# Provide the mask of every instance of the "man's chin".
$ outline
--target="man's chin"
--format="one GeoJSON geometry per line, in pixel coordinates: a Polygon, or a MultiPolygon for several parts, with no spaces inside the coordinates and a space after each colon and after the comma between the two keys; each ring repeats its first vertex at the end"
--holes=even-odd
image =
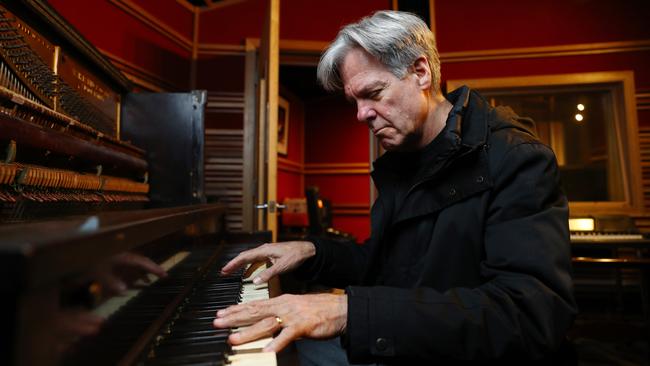
{"type": "Polygon", "coordinates": [[[398,145],[396,145],[385,139],[380,139],[380,143],[383,149],[387,151],[393,151],[398,149],[398,145]]]}

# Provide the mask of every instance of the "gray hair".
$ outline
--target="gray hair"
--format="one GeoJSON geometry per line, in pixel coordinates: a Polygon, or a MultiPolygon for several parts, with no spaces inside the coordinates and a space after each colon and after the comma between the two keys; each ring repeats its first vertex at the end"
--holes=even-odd
{"type": "Polygon", "coordinates": [[[339,69],[345,56],[352,48],[360,47],[381,62],[393,74],[400,79],[405,77],[409,67],[421,56],[426,56],[432,75],[432,85],[431,90],[437,93],[440,88],[440,63],[434,35],[425,22],[415,15],[407,12],[391,11],[378,11],[370,16],[362,18],[359,22],[350,24],[341,29],[333,42],[322,55],[317,70],[317,77],[322,86],[329,91],[341,91],[343,87],[339,69]]]}

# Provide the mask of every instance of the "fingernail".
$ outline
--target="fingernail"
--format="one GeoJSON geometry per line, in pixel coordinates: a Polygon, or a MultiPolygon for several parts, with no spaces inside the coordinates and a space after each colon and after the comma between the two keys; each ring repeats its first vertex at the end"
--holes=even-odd
{"type": "Polygon", "coordinates": [[[262,281],[263,280],[259,277],[255,277],[253,280],[253,283],[257,285],[259,285],[262,281]]]}
{"type": "Polygon", "coordinates": [[[270,347],[267,346],[263,348],[263,352],[273,352],[273,349],[270,347]]]}
{"type": "Polygon", "coordinates": [[[216,314],[221,317],[222,316],[226,313],[225,312],[224,310],[218,310],[216,314]]]}

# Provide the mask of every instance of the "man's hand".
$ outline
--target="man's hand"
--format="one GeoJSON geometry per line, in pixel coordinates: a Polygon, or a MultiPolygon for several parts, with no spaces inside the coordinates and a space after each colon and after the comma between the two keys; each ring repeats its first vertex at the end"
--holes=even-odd
{"type": "Polygon", "coordinates": [[[267,282],[272,277],[296,268],[307,259],[315,255],[315,247],[313,243],[305,241],[293,241],[269,244],[265,244],[253,249],[242,252],[223,267],[221,271],[224,274],[229,274],[238,269],[246,265],[268,260],[273,264],[269,268],[261,272],[253,281],[256,284],[267,282]]]}
{"type": "Polygon", "coordinates": [[[217,312],[217,317],[213,323],[216,328],[225,328],[252,325],[229,336],[229,342],[234,345],[238,345],[271,336],[280,331],[276,338],[263,349],[267,352],[278,352],[288,345],[291,341],[303,337],[319,339],[331,338],[341,334],[345,331],[347,324],[347,294],[311,294],[309,295],[284,295],[267,300],[253,301],[248,303],[232,306],[217,312]]]}
{"type": "Polygon", "coordinates": [[[87,276],[101,285],[105,295],[110,295],[119,294],[127,289],[138,279],[149,273],[153,274],[159,277],[166,277],[167,273],[159,265],[148,258],[139,254],[128,252],[124,252],[110,258],[101,264],[91,273],[87,276]]]}

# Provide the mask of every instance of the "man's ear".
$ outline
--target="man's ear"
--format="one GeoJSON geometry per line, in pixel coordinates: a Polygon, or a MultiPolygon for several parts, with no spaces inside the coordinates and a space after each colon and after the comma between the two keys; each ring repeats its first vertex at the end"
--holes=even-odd
{"type": "Polygon", "coordinates": [[[419,88],[428,90],[431,86],[432,78],[431,71],[429,66],[428,59],[424,56],[420,56],[414,61],[413,66],[413,71],[416,77],[419,88]]]}

